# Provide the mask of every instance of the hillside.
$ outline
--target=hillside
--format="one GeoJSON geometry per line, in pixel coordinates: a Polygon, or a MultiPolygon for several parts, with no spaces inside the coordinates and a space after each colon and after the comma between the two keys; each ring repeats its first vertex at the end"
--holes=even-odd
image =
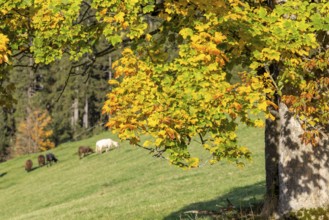
{"type": "Polygon", "coordinates": [[[263,130],[242,127],[239,132],[241,143],[249,146],[253,153],[253,162],[247,162],[245,168],[239,169],[232,163],[223,162],[212,166],[207,164],[198,169],[184,170],[169,165],[166,160],[151,157],[145,150],[134,147],[125,142],[121,142],[120,148],[99,155],[93,154],[80,160],[76,153],[79,145],[88,145],[94,148],[94,144],[98,139],[110,137],[116,140],[118,139],[107,132],[82,141],[64,143],[52,151],[60,161],[50,167],[44,167],[38,168],[28,173],[23,168],[24,162],[28,159],[32,159],[34,167],[37,167],[37,158],[38,154],[22,156],[0,164],[0,219],[5,220],[10,219],[45,219],[49,220],[70,219],[126,219],[179,219],[184,211],[196,209],[206,210],[217,210],[221,207],[225,207],[227,197],[236,207],[249,206],[253,203],[262,200],[264,191],[264,160],[263,151],[264,141],[263,130]]]}

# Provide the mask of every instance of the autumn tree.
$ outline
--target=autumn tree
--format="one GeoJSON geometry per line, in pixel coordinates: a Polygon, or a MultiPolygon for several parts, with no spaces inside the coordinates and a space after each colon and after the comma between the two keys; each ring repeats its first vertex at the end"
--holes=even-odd
{"type": "Polygon", "coordinates": [[[267,209],[269,213],[276,212],[282,215],[292,210],[324,206],[329,204],[328,188],[329,176],[327,141],[328,125],[328,60],[329,2],[301,0],[295,1],[279,1],[215,0],[182,0],[178,1],[166,0],[81,1],[77,0],[57,1],[6,1],[1,3],[0,15],[1,19],[0,32],[9,38],[8,47],[19,52],[29,50],[36,63],[50,63],[67,53],[73,61],[87,59],[86,65],[108,52],[119,47],[123,48],[122,58],[113,64],[116,78],[109,82],[113,88],[102,110],[111,116],[107,126],[121,138],[151,151],[154,155],[167,157],[171,163],[183,167],[199,167],[200,158],[191,156],[188,147],[193,137],[199,138],[202,147],[208,152],[212,163],[225,159],[233,160],[242,166],[240,158],[249,158],[251,153],[246,146],[238,146],[236,131],[239,122],[252,126],[265,126],[267,209]],[[245,68],[239,75],[239,81],[231,83],[231,68],[241,64],[245,68]],[[102,52],[93,51],[95,43],[104,37],[110,45],[102,52]],[[140,137],[148,133],[152,137],[142,143],[140,137]],[[261,114],[265,114],[266,122],[262,121],[261,114]]]}
{"type": "Polygon", "coordinates": [[[17,134],[16,133],[15,154],[17,155],[35,153],[35,152],[44,151],[51,149],[55,147],[55,145],[52,140],[52,136],[53,132],[49,127],[51,122],[51,118],[46,111],[34,110],[33,114],[29,114],[26,119],[19,124],[17,134]],[[29,123],[26,122],[29,121],[29,123]]]}
{"type": "Polygon", "coordinates": [[[251,154],[245,146],[237,146],[236,137],[237,124],[241,122],[251,126],[263,126],[263,121],[258,117],[261,112],[265,113],[266,119],[265,139],[266,151],[266,179],[267,197],[264,209],[264,216],[274,212],[283,215],[292,210],[325,206],[329,201],[327,187],[328,181],[327,148],[328,96],[328,2],[288,1],[281,5],[256,3],[245,1],[208,1],[204,3],[200,1],[165,1],[161,15],[164,19],[163,26],[170,25],[177,29],[171,29],[171,40],[179,41],[177,57],[166,62],[155,62],[153,58],[164,53],[158,45],[158,50],[152,50],[154,44],[158,44],[156,38],[148,39],[149,43],[133,51],[128,48],[123,52],[123,57],[114,64],[118,80],[113,80],[109,83],[118,87],[108,95],[108,100],[104,106],[104,112],[112,116],[107,125],[122,139],[129,139],[132,144],[139,144],[148,149],[158,156],[168,154],[170,162],[179,166],[194,167],[199,165],[199,158],[191,157],[188,148],[191,138],[197,136],[203,148],[211,153],[213,163],[223,159],[235,160],[240,164],[239,158],[248,158],[251,154]],[[240,73],[241,82],[232,84],[228,81],[231,67],[238,64],[245,66],[245,71],[240,73]],[[140,143],[140,135],[149,134],[154,138],[140,143]]]}

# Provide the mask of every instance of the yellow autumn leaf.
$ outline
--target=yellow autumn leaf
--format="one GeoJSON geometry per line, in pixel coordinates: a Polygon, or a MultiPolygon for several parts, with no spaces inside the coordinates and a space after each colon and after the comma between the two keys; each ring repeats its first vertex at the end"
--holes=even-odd
{"type": "Polygon", "coordinates": [[[242,146],[238,149],[244,154],[245,154],[249,152],[249,149],[247,147],[243,146],[242,146]]]}
{"type": "Polygon", "coordinates": [[[260,128],[264,127],[264,121],[259,119],[258,119],[254,121],[254,125],[257,127],[261,127],[260,128]]]}
{"type": "Polygon", "coordinates": [[[112,80],[114,79],[110,80],[107,82],[111,85],[117,85],[120,83],[116,80],[112,80]]]}
{"type": "Polygon", "coordinates": [[[268,106],[266,101],[262,102],[258,104],[258,109],[264,111],[264,113],[267,109],[267,105],[268,106]]]}
{"type": "Polygon", "coordinates": [[[240,94],[244,93],[248,93],[247,94],[251,92],[251,90],[250,86],[242,86],[238,88],[238,90],[240,94]]]}
{"type": "Polygon", "coordinates": [[[308,122],[313,128],[316,124],[317,123],[313,120],[309,120],[308,122]]]}
{"type": "Polygon", "coordinates": [[[265,118],[268,118],[272,120],[273,122],[275,120],[275,116],[270,113],[269,113],[265,115],[265,118]]]}
{"type": "Polygon", "coordinates": [[[199,160],[200,162],[199,158],[193,157],[188,159],[188,163],[190,168],[195,168],[199,166],[199,160]]]}
{"type": "Polygon", "coordinates": [[[262,65],[258,62],[252,62],[249,66],[251,69],[256,70],[262,65]]]}
{"type": "Polygon", "coordinates": [[[213,38],[215,43],[218,44],[222,42],[226,39],[226,36],[219,32],[215,32],[215,34],[214,38],[213,38]]]}
{"type": "Polygon", "coordinates": [[[124,12],[120,12],[114,16],[115,21],[120,23],[124,22],[124,18],[125,14],[124,12]]]}
{"type": "Polygon", "coordinates": [[[127,56],[128,55],[133,54],[133,52],[130,48],[126,47],[126,49],[125,47],[122,53],[123,56],[127,56]]]}
{"type": "Polygon", "coordinates": [[[144,142],[143,145],[145,147],[147,147],[153,144],[151,141],[148,140],[144,142]]]}
{"type": "Polygon", "coordinates": [[[186,28],[182,29],[179,33],[185,40],[187,37],[191,37],[193,34],[193,30],[189,28],[186,28]]]}
{"type": "Polygon", "coordinates": [[[156,127],[157,126],[159,121],[157,119],[149,118],[148,121],[148,125],[151,127],[156,127]]]}
{"type": "Polygon", "coordinates": [[[262,54],[263,58],[268,58],[270,60],[274,60],[279,61],[280,59],[281,53],[272,49],[268,48],[265,48],[262,50],[262,54]]]}
{"type": "Polygon", "coordinates": [[[9,40],[7,36],[0,33],[0,64],[4,63],[2,62],[8,63],[9,59],[8,58],[8,54],[12,53],[8,50],[7,45],[9,41],[9,40]]]}
{"type": "Polygon", "coordinates": [[[152,35],[148,34],[146,34],[145,38],[147,41],[151,41],[152,37],[152,35]]]}
{"type": "Polygon", "coordinates": [[[234,132],[229,132],[228,136],[230,140],[235,140],[237,136],[238,135],[234,132]]]}
{"type": "Polygon", "coordinates": [[[155,142],[156,147],[157,146],[160,146],[163,141],[163,139],[161,138],[157,138],[155,142]]]}
{"type": "Polygon", "coordinates": [[[195,118],[190,120],[191,124],[195,125],[198,121],[198,120],[199,119],[195,118]]]}
{"type": "Polygon", "coordinates": [[[103,16],[107,13],[107,8],[104,9],[99,12],[99,13],[102,17],[103,16]]]}

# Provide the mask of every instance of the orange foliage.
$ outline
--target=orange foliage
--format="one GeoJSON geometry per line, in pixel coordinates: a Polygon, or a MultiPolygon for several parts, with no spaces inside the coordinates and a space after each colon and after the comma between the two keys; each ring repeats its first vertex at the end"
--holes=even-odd
{"type": "Polygon", "coordinates": [[[45,151],[55,147],[54,141],[53,143],[51,139],[53,132],[49,127],[51,122],[51,118],[48,113],[49,112],[38,110],[34,110],[31,114],[27,116],[27,118],[20,123],[18,127],[18,130],[16,138],[15,149],[15,153],[18,155],[29,153],[34,153],[40,151],[45,151]]]}

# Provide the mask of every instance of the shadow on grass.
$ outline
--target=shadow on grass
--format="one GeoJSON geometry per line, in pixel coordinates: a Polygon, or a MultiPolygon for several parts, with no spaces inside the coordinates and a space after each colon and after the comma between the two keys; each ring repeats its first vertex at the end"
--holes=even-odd
{"type": "Polygon", "coordinates": [[[224,212],[232,212],[232,210],[239,215],[255,214],[259,213],[262,206],[263,200],[263,196],[265,193],[265,182],[263,181],[257,183],[253,185],[236,188],[225,194],[220,196],[213,200],[190,204],[183,208],[170,214],[170,215],[165,217],[164,220],[172,220],[197,219],[202,216],[207,218],[214,219],[230,219],[232,218],[223,217],[223,212],[226,217],[226,215],[224,212]]]}
{"type": "Polygon", "coordinates": [[[27,173],[29,173],[36,170],[37,169],[42,168],[38,166],[35,167],[32,167],[31,170],[27,171],[27,173]]]}
{"type": "Polygon", "coordinates": [[[2,173],[0,173],[0,177],[2,177],[6,175],[8,173],[6,172],[2,173]]]}
{"type": "Polygon", "coordinates": [[[90,154],[85,154],[80,157],[78,154],[79,159],[82,159],[92,155],[96,155],[96,153],[88,153],[90,154]]]}

